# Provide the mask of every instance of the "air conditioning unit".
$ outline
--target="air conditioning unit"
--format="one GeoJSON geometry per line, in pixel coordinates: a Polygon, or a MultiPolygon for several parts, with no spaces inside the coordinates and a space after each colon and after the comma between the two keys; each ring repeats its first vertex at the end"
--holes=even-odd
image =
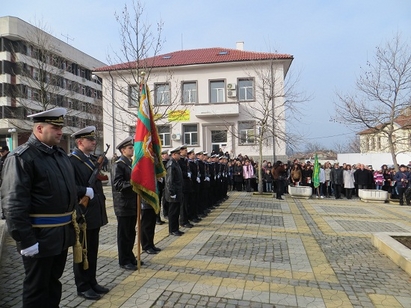
{"type": "Polygon", "coordinates": [[[227,85],[227,89],[230,90],[236,90],[236,84],[234,83],[228,83],[227,85]]]}
{"type": "Polygon", "coordinates": [[[236,97],[236,91],[234,90],[228,90],[227,93],[228,97],[236,97]]]}
{"type": "Polygon", "coordinates": [[[171,135],[172,139],[172,140],[177,141],[181,140],[181,134],[173,134],[171,135]]]}

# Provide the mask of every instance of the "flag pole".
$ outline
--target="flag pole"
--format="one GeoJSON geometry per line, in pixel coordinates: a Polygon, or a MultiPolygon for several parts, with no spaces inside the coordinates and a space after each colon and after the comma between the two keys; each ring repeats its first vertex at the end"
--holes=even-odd
{"type": "Polygon", "coordinates": [[[136,220],[137,226],[137,263],[138,273],[140,273],[141,263],[141,198],[140,194],[137,194],[137,222],[136,220]]]}

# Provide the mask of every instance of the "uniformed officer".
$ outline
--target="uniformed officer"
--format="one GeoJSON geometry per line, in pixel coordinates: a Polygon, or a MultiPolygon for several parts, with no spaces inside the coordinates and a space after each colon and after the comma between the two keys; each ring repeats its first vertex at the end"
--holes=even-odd
{"type": "Polygon", "coordinates": [[[23,307],[58,307],[61,298],[62,286],[59,280],[64,270],[69,246],[73,246],[75,239],[75,234],[72,222],[72,214],[75,208],[77,201],[74,172],[66,153],[58,146],[63,136],[62,130],[66,108],[56,108],[27,116],[33,119],[34,123],[32,133],[27,142],[14,150],[8,157],[4,164],[4,173],[8,174],[3,180],[1,189],[2,201],[6,216],[9,233],[16,242],[18,251],[22,256],[25,272],[25,276],[23,284],[23,307]]]}
{"type": "Polygon", "coordinates": [[[69,157],[74,169],[77,188],[77,192],[79,200],[85,196],[89,197],[89,202],[86,207],[82,205],[80,207],[81,212],[85,219],[87,227],[86,236],[87,257],[89,265],[87,269],[85,269],[84,263],[74,263],[73,266],[78,295],[87,299],[96,300],[100,298],[102,294],[108,293],[109,289],[98,284],[96,277],[99,236],[100,227],[106,225],[108,222],[105,204],[105,198],[101,181],[98,177],[94,183],[89,184],[89,180],[95,168],[97,168],[97,158],[91,154],[95,151],[96,143],[95,133],[96,129],[94,126],[88,126],[70,135],[75,138],[76,146],[69,157]]]}
{"type": "MultiPolygon", "coordinates": [[[[3,176],[2,171],[4,163],[4,162],[10,152],[9,153],[9,149],[7,145],[3,146],[0,146],[0,187],[1,185],[2,179],[4,175],[3,176]]],[[[2,206],[1,215],[1,219],[5,219],[3,207],[2,206]]]]}
{"type": "Polygon", "coordinates": [[[191,184],[192,188],[189,197],[189,201],[188,216],[189,220],[195,223],[198,223],[202,220],[198,216],[198,208],[197,204],[198,200],[197,197],[199,193],[201,180],[198,173],[199,169],[196,159],[195,149],[194,148],[187,152],[188,162],[189,171],[191,175],[191,184]]]}
{"type": "Polygon", "coordinates": [[[166,166],[167,171],[166,175],[165,192],[165,198],[169,203],[169,211],[168,215],[169,223],[169,235],[180,236],[185,233],[179,230],[179,216],[181,203],[183,199],[183,178],[182,171],[178,162],[180,159],[180,146],[170,151],[171,157],[168,162],[166,166]]]}
{"type": "Polygon", "coordinates": [[[132,169],[132,158],[134,154],[133,139],[132,137],[128,137],[118,144],[116,148],[121,152],[120,158],[116,160],[113,166],[112,186],[114,211],[117,219],[117,241],[119,264],[121,268],[134,271],[137,270],[137,261],[133,251],[136,235],[137,209],[137,195],[133,190],[130,181],[132,169]]]}
{"type": "Polygon", "coordinates": [[[182,145],[180,148],[180,155],[179,164],[182,171],[183,179],[183,199],[181,203],[180,212],[180,226],[187,228],[192,228],[194,224],[191,224],[189,220],[190,204],[190,195],[192,192],[192,174],[189,169],[189,163],[187,155],[188,154],[188,150],[186,145],[182,145]]]}

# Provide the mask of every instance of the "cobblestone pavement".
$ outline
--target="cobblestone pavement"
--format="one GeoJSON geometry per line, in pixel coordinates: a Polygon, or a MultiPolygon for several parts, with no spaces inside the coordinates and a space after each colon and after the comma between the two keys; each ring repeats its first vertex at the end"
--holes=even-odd
{"type": "MultiPolygon", "coordinates": [[[[98,301],[88,301],[77,296],[73,278],[71,253],[62,280],[63,286],[62,307],[256,307],[411,307],[411,281],[409,276],[373,246],[370,237],[371,232],[411,232],[411,207],[401,207],[396,205],[364,203],[358,200],[310,199],[294,199],[288,196],[282,201],[266,196],[259,196],[244,192],[230,192],[230,198],[200,223],[180,237],[168,236],[168,225],[156,226],[156,245],[164,250],[156,255],[141,254],[144,264],[139,273],[122,270],[118,266],[116,242],[116,220],[113,213],[111,194],[106,186],[109,224],[101,229],[98,277],[100,284],[107,286],[112,290],[98,301]]],[[[21,307],[21,287],[24,274],[20,258],[10,237],[6,236],[1,262],[0,277],[0,307],[21,307]]]]}

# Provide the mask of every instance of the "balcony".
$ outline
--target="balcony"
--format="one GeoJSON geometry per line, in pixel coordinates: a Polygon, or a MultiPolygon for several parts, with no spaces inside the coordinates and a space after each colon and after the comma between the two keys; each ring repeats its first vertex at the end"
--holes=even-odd
{"type": "Polygon", "coordinates": [[[199,118],[216,117],[222,117],[220,116],[228,117],[232,117],[239,116],[239,104],[237,103],[226,104],[222,103],[217,103],[219,104],[212,104],[196,105],[194,111],[195,116],[199,118]]]}

